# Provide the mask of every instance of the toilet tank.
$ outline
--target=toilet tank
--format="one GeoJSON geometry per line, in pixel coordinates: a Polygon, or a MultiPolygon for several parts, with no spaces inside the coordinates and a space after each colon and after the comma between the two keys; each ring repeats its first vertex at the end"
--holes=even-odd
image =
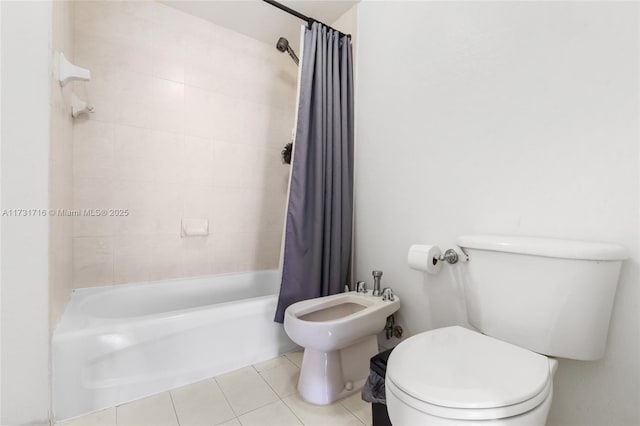
{"type": "Polygon", "coordinates": [[[458,243],[470,258],[461,268],[469,322],[482,333],[546,355],[581,360],[596,360],[604,355],[610,319],[622,262],[627,257],[625,248],[614,244],[540,238],[486,235],[460,236],[458,243]]]}

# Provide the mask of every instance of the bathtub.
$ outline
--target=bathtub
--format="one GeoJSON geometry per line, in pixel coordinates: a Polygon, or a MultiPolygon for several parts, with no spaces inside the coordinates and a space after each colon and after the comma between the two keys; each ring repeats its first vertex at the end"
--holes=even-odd
{"type": "Polygon", "coordinates": [[[261,271],[75,290],[61,320],[52,337],[52,378],[54,415],[58,421],[116,405],[204,379],[280,355],[298,348],[286,335],[282,325],[273,322],[279,285],[278,270],[261,271]]]}

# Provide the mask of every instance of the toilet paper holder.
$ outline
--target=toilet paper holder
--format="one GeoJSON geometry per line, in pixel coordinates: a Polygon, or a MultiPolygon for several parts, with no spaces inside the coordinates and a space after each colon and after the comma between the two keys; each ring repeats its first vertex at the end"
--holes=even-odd
{"type": "Polygon", "coordinates": [[[439,256],[438,256],[437,260],[446,262],[450,264],[456,264],[459,260],[463,263],[466,263],[469,259],[467,255],[460,248],[456,247],[458,249],[449,249],[439,256]]]}
{"type": "Polygon", "coordinates": [[[445,261],[450,264],[454,264],[458,262],[459,258],[457,252],[453,249],[447,249],[444,254],[441,254],[438,258],[439,261],[445,261]]]}
{"type": "Polygon", "coordinates": [[[414,244],[409,249],[407,260],[408,266],[412,269],[437,275],[445,262],[452,265],[459,262],[466,263],[469,259],[463,249],[456,245],[442,253],[440,247],[436,245],[414,244]]]}

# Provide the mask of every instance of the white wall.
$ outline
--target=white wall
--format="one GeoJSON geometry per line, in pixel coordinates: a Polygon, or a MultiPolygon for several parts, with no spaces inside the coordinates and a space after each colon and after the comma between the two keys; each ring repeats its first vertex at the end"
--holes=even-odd
{"type": "Polygon", "coordinates": [[[456,268],[445,267],[439,276],[426,276],[405,266],[408,247],[413,243],[437,243],[446,249],[463,233],[496,233],[617,242],[627,247],[632,257],[624,264],[611,324],[607,355],[599,362],[562,361],[555,382],[555,395],[549,423],[556,425],[627,425],[640,423],[638,382],[640,377],[638,263],[638,179],[638,3],[471,2],[364,2],[359,5],[358,28],[359,48],[356,192],[356,279],[371,279],[371,269],[383,269],[385,285],[391,285],[403,299],[399,319],[409,335],[436,327],[466,323],[463,300],[453,278],[456,268]]]}
{"type": "MultiPolygon", "coordinates": [[[[71,83],[61,88],[55,72],[51,74],[51,130],[49,184],[50,190],[49,209],[73,209],[73,120],[71,114],[71,95],[74,90],[81,96],[85,96],[79,84],[71,83]]],[[[73,217],[65,216],[49,216],[49,279],[50,323],[52,331],[62,314],[71,294],[73,281],[72,268],[73,250],[73,217]]],[[[52,1],[52,56],[62,52],[73,63],[73,31],[74,3],[67,0],[52,1]]]]}
{"type": "MultiPolygon", "coordinates": [[[[50,2],[1,2],[1,77],[2,99],[1,160],[2,172],[1,195],[2,209],[48,209],[48,198],[50,97],[49,75],[52,14],[50,2]]],[[[49,396],[48,367],[49,348],[48,287],[48,220],[47,216],[9,217],[2,215],[1,266],[1,390],[0,425],[31,424],[48,424],[49,396]]]]}
{"type": "Polygon", "coordinates": [[[358,17],[358,3],[356,3],[337,19],[333,22],[330,25],[334,28],[346,34],[350,34],[352,43],[353,54],[354,62],[357,55],[357,35],[358,27],[357,23],[358,17]]]}

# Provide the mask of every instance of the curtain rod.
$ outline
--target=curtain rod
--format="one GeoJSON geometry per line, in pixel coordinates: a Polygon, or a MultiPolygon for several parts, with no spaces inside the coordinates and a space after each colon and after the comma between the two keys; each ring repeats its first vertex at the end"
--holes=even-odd
{"type": "Polygon", "coordinates": [[[316,22],[327,27],[328,28],[337,32],[341,35],[351,38],[351,34],[345,34],[338,30],[326,24],[311,17],[308,17],[295,10],[288,7],[274,0],[262,0],[265,2],[294,16],[298,18],[307,22],[308,27],[311,27],[312,22],[316,22]]]}

